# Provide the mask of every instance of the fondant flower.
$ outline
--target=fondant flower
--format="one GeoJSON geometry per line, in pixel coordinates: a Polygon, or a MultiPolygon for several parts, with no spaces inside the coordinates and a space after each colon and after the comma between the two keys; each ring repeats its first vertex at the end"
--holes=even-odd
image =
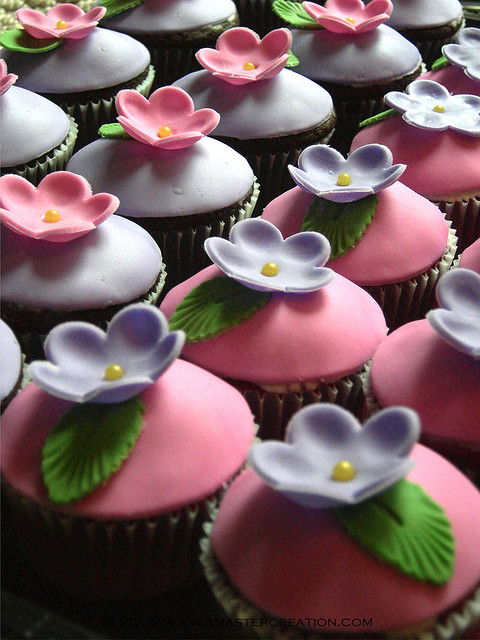
{"type": "Polygon", "coordinates": [[[105,193],[92,194],[91,187],[84,177],[66,171],[56,171],[43,178],[37,187],[18,175],[8,174],[0,178],[0,218],[3,224],[19,234],[34,238],[56,242],[63,242],[72,240],[91,231],[113,213],[119,207],[119,201],[116,196],[105,193]]]}
{"type": "Polygon", "coordinates": [[[29,375],[36,384],[51,395],[78,403],[92,402],[110,404],[124,401],[137,395],[159,378],[179,355],[184,343],[184,333],[180,331],[169,333],[167,320],[161,311],[153,305],[139,303],[128,306],[116,314],[110,323],[106,332],[91,324],[83,322],[69,322],[58,325],[49,334],[45,342],[45,353],[48,361],[34,361],[29,368],[29,375]]]}
{"type": "Polygon", "coordinates": [[[0,58],[0,95],[2,95],[15,83],[18,78],[18,76],[12,73],[7,73],[7,66],[4,60],[0,58]]]}
{"type": "Polygon", "coordinates": [[[322,267],[329,259],[330,247],[328,240],[321,234],[314,232],[303,232],[295,234],[284,240],[281,233],[271,222],[258,218],[241,221],[234,225],[231,231],[229,240],[219,237],[208,238],[205,242],[205,250],[210,258],[226,275],[249,288],[261,291],[295,292],[297,293],[314,291],[328,284],[335,277],[331,269],[322,267]]]}
{"type": "Polygon", "coordinates": [[[307,507],[322,508],[358,503],[384,491],[405,476],[415,464],[407,455],[419,437],[420,427],[418,415],[411,409],[400,407],[387,408],[374,415],[362,426],[353,415],[338,405],[327,403],[316,403],[304,408],[294,415],[287,428],[286,442],[267,441],[252,447],[247,458],[258,475],[269,485],[289,498],[307,507]]]}
{"type": "Polygon", "coordinates": [[[423,129],[434,130],[445,130],[449,128],[458,132],[480,136],[480,97],[462,94],[451,95],[443,85],[430,80],[420,79],[413,82],[407,86],[405,93],[395,91],[387,93],[384,99],[389,106],[403,114],[403,119],[410,124],[423,129]]]}
{"type": "Polygon", "coordinates": [[[220,117],[218,113],[212,109],[206,108],[195,111],[193,101],[185,91],[177,87],[169,86],[158,89],[147,99],[138,92],[133,90],[123,90],[118,93],[116,99],[116,107],[119,115],[117,119],[127,133],[139,141],[157,147],[165,149],[181,149],[192,145],[206,135],[216,127],[220,117]]]}
{"type": "Polygon", "coordinates": [[[236,85],[244,84],[273,77],[284,68],[288,59],[292,38],[290,31],[284,28],[273,30],[262,39],[253,31],[244,27],[231,28],[220,35],[216,43],[216,49],[206,48],[201,49],[196,53],[196,57],[200,64],[217,76],[230,83],[236,85]]]}
{"type": "Polygon", "coordinates": [[[466,75],[475,80],[480,81],[480,28],[469,27],[460,31],[458,37],[458,44],[447,44],[442,47],[442,52],[449,62],[464,69],[466,75]]]}
{"type": "Polygon", "coordinates": [[[80,39],[85,37],[94,29],[98,22],[104,16],[106,9],[101,6],[94,7],[85,13],[78,5],[65,3],[56,5],[45,13],[28,8],[19,9],[16,13],[16,17],[26,31],[33,37],[39,39],[49,39],[53,38],[70,39],[80,39]]]}
{"type": "Polygon", "coordinates": [[[349,202],[358,200],[370,194],[374,194],[396,182],[405,169],[407,165],[399,164],[392,165],[393,157],[388,147],[380,144],[370,144],[362,146],[354,151],[345,159],[341,153],[328,145],[318,144],[307,148],[299,155],[297,168],[289,164],[288,168],[293,179],[299,187],[320,197],[336,202],[349,202]]]}
{"type": "Polygon", "coordinates": [[[456,268],[443,275],[437,286],[437,300],[440,307],[427,313],[427,318],[431,325],[439,334],[442,338],[458,350],[475,358],[480,358],[480,274],[465,268],[456,268]]]}
{"type": "Polygon", "coordinates": [[[313,2],[303,2],[302,5],[308,14],[316,20],[316,22],[329,31],[337,33],[346,33],[370,31],[388,19],[392,10],[392,3],[388,0],[373,0],[366,5],[360,0],[327,0],[324,6],[318,4],[313,2]]]}

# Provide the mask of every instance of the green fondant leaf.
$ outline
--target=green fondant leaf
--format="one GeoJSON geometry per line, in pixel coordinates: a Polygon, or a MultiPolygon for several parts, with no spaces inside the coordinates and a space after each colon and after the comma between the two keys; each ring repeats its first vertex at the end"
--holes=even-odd
{"type": "Polygon", "coordinates": [[[120,123],[109,123],[103,125],[99,128],[98,133],[101,137],[106,138],[114,138],[131,139],[131,137],[124,129],[120,123]]]}
{"type": "Polygon", "coordinates": [[[47,436],[43,450],[42,471],[45,485],[51,500],[59,504],[65,504],[77,500],[93,491],[104,482],[118,469],[133,447],[141,431],[144,408],[138,397],[123,402],[112,404],[74,404],[47,436]]]}
{"type": "Polygon", "coordinates": [[[101,5],[105,7],[107,10],[104,17],[109,18],[141,4],[146,0],[102,0],[101,5]]]}
{"type": "Polygon", "coordinates": [[[28,53],[42,53],[56,48],[62,44],[64,40],[60,38],[56,38],[40,39],[32,37],[28,32],[23,29],[12,29],[4,32],[0,37],[0,45],[10,50],[28,53]]]}
{"type": "Polygon", "coordinates": [[[265,306],[271,294],[267,292],[257,291],[249,288],[226,276],[218,276],[195,287],[180,303],[171,317],[169,325],[171,331],[183,329],[189,343],[206,340],[225,332],[249,317],[257,310],[265,306]]]}
{"type": "Polygon", "coordinates": [[[401,571],[419,580],[440,584],[446,583],[452,575],[455,555],[455,544],[450,523],[446,516],[442,507],[426,494],[418,484],[402,479],[386,491],[360,504],[335,509],[335,514],[341,524],[352,537],[381,560],[394,566],[401,571]]]}
{"type": "Polygon", "coordinates": [[[446,57],[442,55],[442,56],[433,62],[432,67],[432,71],[436,71],[443,68],[448,66],[451,64],[447,59],[446,57]]]}
{"type": "Polygon", "coordinates": [[[331,247],[330,260],[340,257],[357,244],[373,217],[378,200],[377,195],[373,194],[352,202],[344,203],[333,202],[319,197],[314,198],[302,222],[301,231],[314,231],[322,233],[329,240],[331,247]]]}
{"type": "Polygon", "coordinates": [[[399,115],[399,112],[394,109],[389,109],[366,119],[359,123],[359,127],[362,128],[373,124],[390,118],[399,115]]]}
{"type": "Polygon", "coordinates": [[[291,50],[289,52],[289,57],[286,63],[286,68],[291,68],[295,67],[299,65],[299,61],[297,57],[295,56],[291,50]]]}
{"type": "Polygon", "coordinates": [[[272,5],[272,8],[275,14],[287,23],[298,28],[305,28],[310,29],[321,28],[319,24],[305,10],[300,2],[295,2],[287,0],[275,0],[272,5]]]}

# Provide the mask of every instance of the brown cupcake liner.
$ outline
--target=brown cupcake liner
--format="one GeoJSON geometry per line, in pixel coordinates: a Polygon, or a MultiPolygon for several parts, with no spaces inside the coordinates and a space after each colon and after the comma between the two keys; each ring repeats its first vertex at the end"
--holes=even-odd
{"type": "MultiPolygon", "coordinates": [[[[103,124],[107,124],[115,121],[117,113],[116,114],[115,103],[116,91],[114,95],[88,100],[88,98],[74,104],[69,104],[67,100],[67,95],[64,101],[59,102],[60,106],[71,116],[75,119],[79,127],[79,132],[75,149],[78,149],[99,138],[98,130],[103,124]]],[[[155,75],[155,71],[154,67],[150,65],[144,78],[134,89],[146,97],[148,96],[152,87],[155,75]]]]}
{"type": "Polygon", "coordinates": [[[454,229],[455,227],[458,240],[458,253],[460,254],[477,239],[480,238],[480,194],[463,198],[459,196],[458,200],[442,200],[440,201],[428,198],[445,213],[446,219],[451,221],[454,229]]]}
{"type": "Polygon", "coordinates": [[[292,416],[303,407],[316,402],[325,402],[334,403],[346,408],[357,416],[363,405],[362,380],[362,370],[331,383],[323,383],[319,382],[314,390],[307,390],[300,392],[284,393],[268,391],[250,383],[228,379],[227,381],[239,390],[249,405],[254,416],[255,422],[259,425],[258,438],[284,440],[287,425],[292,416]]]}
{"type": "Polygon", "coordinates": [[[450,227],[447,242],[447,247],[445,252],[437,263],[423,273],[403,282],[388,285],[366,286],[362,287],[375,299],[384,312],[387,326],[391,331],[408,322],[424,318],[427,311],[437,306],[435,295],[438,278],[450,269],[456,254],[457,240],[455,230],[450,227]]]}
{"type": "MultiPolygon", "coordinates": [[[[330,627],[327,633],[322,633],[322,626],[317,633],[309,622],[310,618],[305,619],[303,626],[299,625],[288,626],[286,617],[281,620],[261,610],[244,598],[227,577],[216,557],[211,544],[210,537],[217,509],[212,509],[211,521],[204,524],[205,536],[200,539],[201,552],[200,557],[205,577],[216,599],[231,619],[242,621],[245,628],[257,637],[267,640],[318,640],[322,638],[345,640],[345,633],[335,633],[330,627]],[[258,625],[252,621],[257,619],[258,625]]],[[[467,599],[458,607],[458,611],[451,611],[435,620],[420,623],[416,629],[400,630],[393,632],[377,632],[351,635],[352,638],[381,638],[385,640],[396,638],[414,640],[454,640],[471,637],[463,634],[473,630],[480,620],[480,587],[477,587],[467,599]]]]}
{"type": "Polygon", "coordinates": [[[57,147],[51,150],[39,158],[33,160],[23,165],[19,165],[13,168],[7,167],[2,167],[2,174],[12,173],[21,176],[36,186],[47,174],[64,169],[73,152],[78,135],[78,126],[74,118],[70,115],[70,127],[67,135],[63,142],[57,147]]]}

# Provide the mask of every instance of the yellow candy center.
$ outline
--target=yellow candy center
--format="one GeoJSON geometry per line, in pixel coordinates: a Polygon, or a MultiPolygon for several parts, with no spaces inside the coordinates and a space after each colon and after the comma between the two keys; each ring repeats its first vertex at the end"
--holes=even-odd
{"type": "Polygon", "coordinates": [[[60,221],[60,215],[58,211],[53,209],[51,209],[46,211],[43,217],[43,221],[47,223],[55,223],[59,221],[60,221]]]}
{"type": "Polygon", "coordinates": [[[335,465],[333,469],[331,478],[335,481],[340,482],[346,482],[350,481],[355,477],[356,473],[355,469],[351,463],[347,461],[340,461],[335,465]]]}
{"type": "Polygon", "coordinates": [[[256,69],[256,65],[254,63],[250,62],[245,62],[243,65],[243,69],[247,71],[253,70],[256,69]]]}
{"type": "Polygon", "coordinates": [[[445,108],[443,105],[439,104],[437,104],[434,108],[433,106],[433,111],[439,113],[443,113],[445,112],[445,108]]]}
{"type": "Polygon", "coordinates": [[[157,134],[157,135],[159,138],[163,138],[168,137],[172,135],[172,131],[171,131],[170,127],[166,126],[161,126],[158,131],[157,134]]]}
{"type": "Polygon", "coordinates": [[[269,262],[264,265],[261,270],[262,275],[272,277],[277,275],[279,271],[279,268],[277,264],[273,262],[269,262]]]}
{"type": "Polygon", "coordinates": [[[346,20],[353,24],[355,24],[355,19],[352,17],[346,17],[346,20]]]}
{"type": "Polygon", "coordinates": [[[108,381],[114,381],[120,379],[124,376],[124,371],[121,366],[116,364],[112,364],[107,367],[104,374],[104,379],[108,381]]]}
{"type": "Polygon", "coordinates": [[[67,27],[67,23],[63,20],[58,20],[55,25],[57,29],[64,29],[67,27]]]}
{"type": "Polygon", "coordinates": [[[347,186],[351,184],[351,178],[349,174],[347,173],[340,173],[337,179],[337,185],[340,186],[347,186]]]}

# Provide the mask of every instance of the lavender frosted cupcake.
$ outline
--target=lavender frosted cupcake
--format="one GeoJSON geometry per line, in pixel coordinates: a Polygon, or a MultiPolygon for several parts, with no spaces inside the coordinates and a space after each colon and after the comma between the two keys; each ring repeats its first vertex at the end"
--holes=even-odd
{"type": "Polygon", "coordinates": [[[2,174],[12,173],[26,178],[35,185],[50,172],[64,168],[73,151],[77,136],[77,126],[73,118],[64,113],[56,104],[33,92],[14,86],[19,76],[7,72],[6,62],[0,58],[0,162],[2,174]]]}
{"type": "Polygon", "coordinates": [[[3,412],[11,400],[19,390],[24,379],[23,365],[24,359],[20,345],[15,335],[8,325],[2,320],[0,320],[0,349],[2,361],[2,365],[0,371],[0,389],[1,411],[3,412]]]}
{"type": "Polygon", "coordinates": [[[58,4],[44,14],[29,8],[20,9],[16,15],[23,28],[5,31],[0,38],[0,43],[4,48],[2,53],[10,69],[19,76],[19,86],[39,94],[56,103],[76,120],[79,128],[77,148],[96,138],[99,126],[112,120],[115,116],[114,105],[115,96],[122,89],[134,89],[147,96],[153,83],[154,70],[150,63],[150,53],[141,43],[126,35],[98,27],[98,22],[106,12],[104,7],[96,7],[85,13],[76,4],[58,4]]]}

